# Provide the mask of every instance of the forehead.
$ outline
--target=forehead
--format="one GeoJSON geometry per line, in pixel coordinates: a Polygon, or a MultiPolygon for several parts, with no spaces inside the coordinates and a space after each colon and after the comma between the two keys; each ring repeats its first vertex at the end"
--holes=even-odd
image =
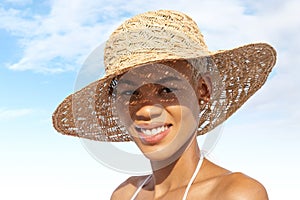
{"type": "Polygon", "coordinates": [[[187,61],[183,60],[175,61],[166,61],[162,62],[143,65],[134,68],[122,75],[122,76],[119,80],[118,84],[136,85],[150,83],[159,83],[174,82],[187,81],[192,82],[192,72],[191,65],[187,61]]]}

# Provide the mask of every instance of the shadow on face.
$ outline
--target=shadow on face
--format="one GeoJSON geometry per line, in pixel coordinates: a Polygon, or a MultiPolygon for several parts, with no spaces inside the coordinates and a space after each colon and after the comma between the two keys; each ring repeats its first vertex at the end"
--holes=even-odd
{"type": "Polygon", "coordinates": [[[137,67],[118,77],[116,90],[114,90],[117,112],[121,122],[125,127],[135,142],[144,154],[150,159],[166,159],[176,153],[195,133],[198,126],[199,106],[199,102],[209,99],[209,88],[204,80],[195,81],[190,65],[185,61],[170,62],[150,64],[137,67]]]}

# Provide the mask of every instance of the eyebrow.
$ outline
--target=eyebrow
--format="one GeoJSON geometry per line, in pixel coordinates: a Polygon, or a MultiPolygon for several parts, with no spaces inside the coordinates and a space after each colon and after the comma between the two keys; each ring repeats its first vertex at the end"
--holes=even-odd
{"type": "Polygon", "coordinates": [[[126,79],[122,79],[117,83],[120,84],[126,84],[134,86],[136,86],[136,82],[135,84],[133,81],[126,79]]]}
{"type": "Polygon", "coordinates": [[[181,81],[183,80],[179,78],[174,76],[168,76],[170,77],[163,78],[157,81],[158,83],[163,84],[167,82],[176,81],[181,81]]]}
{"type": "MultiPolygon", "coordinates": [[[[177,81],[181,81],[183,80],[179,78],[174,76],[168,76],[170,77],[166,77],[161,79],[156,82],[159,84],[164,84],[168,82],[177,81]]],[[[122,79],[117,83],[120,84],[125,84],[133,86],[134,86],[138,85],[133,81],[126,79],[122,79]]]]}

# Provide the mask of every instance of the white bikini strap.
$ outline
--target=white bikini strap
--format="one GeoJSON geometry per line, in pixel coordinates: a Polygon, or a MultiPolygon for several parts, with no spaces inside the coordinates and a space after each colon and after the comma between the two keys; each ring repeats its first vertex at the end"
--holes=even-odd
{"type": "MultiPolygon", "coordinates": [[[[183,197],[183,200],[186,200],[189,190],[197,175],[200,169],[203,162],[204,157],[201,152],[200,157],[198,163],[194,172],[188,184],[183,197]]],[[[148,181],[149,181],[152,176],[153,175],[149,175],[139,187],[135,192],[131,199],[131,200],[135,200],[135,199],[142,188],[147,182],[148,181]]]]}
{"type": "Polygon", "coordinates": [[[196,168],[193,175],[188,184],[183,197],[182,200],[186,200],[189,190],[197,175],[200,169],[203,162],[204,156],[203,157],[202,153],[200,153],[200,157],[196,168]]]}
{"type": "Polygon", "coordinates": [[[131,199],[131,200],[135,200],[136,197],[142,188],[147,182],[148,181],[149,181],[152,176],[153,175],[149,175],[139,187],[135,192],[131,199]]]}

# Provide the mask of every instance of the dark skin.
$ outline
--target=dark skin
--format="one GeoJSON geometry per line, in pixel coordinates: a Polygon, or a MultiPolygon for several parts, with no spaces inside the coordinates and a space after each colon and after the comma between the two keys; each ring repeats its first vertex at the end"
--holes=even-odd
{"type": "MultiPolygon", "coordinates": [[[[241,173],[233,173],[213,163],[206,159],[204,159],[200,172],[192,185],[188,195],[188,199],[227,200],[267,200],[268,198],[265,188],[257,181],[241,173]]],[[[197,149],[197,143],[194,138],[192,143],[188,149],[184,153],[177,162],[158,171],[154,171],[154,181],[153,179],[142,189],[136,199],[150,200],[169,199],[181,199],[187,186],[187,182],[181,180],[182,177],[176,175],[184,169],[188,174],[191,178],[194,166],[186,165],[186,159],[196,160],[198,154],[197,149]]],[[[123,199],[130,199],[139,186],[146,178],[146,176],[133,176],[128,179],[119,186],[113,193],[111,198],[112,200],[123,199]]],[[[188,162],[192,164],[196,162],[188,162]]]]}
{"type": "MultiPolygon", "coordinates": [[[[187,199],[226,200],[268,200],[267,193],[263,185],[254,179],[247,176],[241,173],[234,173],[215,164],[204,158],[200,171],[197,175],[188,193],[187,199]]],[[[163,156],[161,160],[149,158],[153,169],[152,178],[145,185],[139,193],[136,199],[147,200],[178,200],[182,198],[189,181],[192,176],[198,162],[200,155],[200,150],[197,143],[196,132],[189,136],[186,142],[175,153],[180,153],[176,160],[161,168],[154,167],[158,165],[163,161],[163,156]]],[[[184,63],[178,62],[171,66],[184,75],[193,86],[197,94],[198,102],[208,102],[210,98],[210,81],[206,77],[200,79],[195,82],[192,79],[191,72],[187,68],[181,68],[184,63]]],[[[120,185],[113,193],[111,197],[111,200],[130,199],[138,188],[148,176],[132,176],[120,185]]],[[[183,119],[183,121],[177,122],[176,117],[178,114],[177,110],[182,109],[182,105],[173,106],[163,105],[161,111],[156,113],[156,117],[159,118],[159,113],[164,113],[164,119],[174,124],[174,130],[177,123],[190,123],[191,119],[183,119]]],[[[137,112],[139,117],[143,116],[143,120],[147,120],[147,116],[151,116],[151,103],[133,110],[130,114],[134,123],[139,123],[139,118],[134,118],[137,112]]],[[[156,145],[143,144],[136,136],[134,140],[143,152],[156,145]]],[[[149,90],[145,89],[146,94],[149,99],[149,90]]],[[[141,88],[139,94],[143,94],[143,88],[141,88]]],[[[158,84],[154,87],[160,87],[158,84]]]]}

